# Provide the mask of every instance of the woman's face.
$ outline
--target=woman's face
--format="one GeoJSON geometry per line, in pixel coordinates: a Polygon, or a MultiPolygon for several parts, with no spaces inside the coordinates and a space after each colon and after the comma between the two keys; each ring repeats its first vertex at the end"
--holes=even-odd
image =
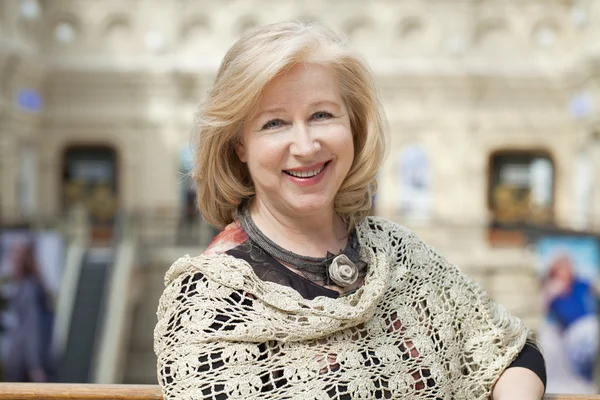
{"type": "Polygon", "coordinates": [[[241,143],[236,149],[239,159],[247,164],[255,186],[257,200],[289,216],[306,216],[333,209],[333,200],[352,164],[354,155],[353,140],[348,113],[341,96],[337,78],[331,70],[326,67],[314,64],[300,64],[272,81],[266,88],[259,102],[256,113],[245,123],[241,143]]]}
{"type": "Polygon", "coordinates": [[[570,259],[565,257],[557,261],[554,270],[554,279],[565,283],[566,284],[571,284],[574,278],[574,273],[572,263],[570,259]]]}

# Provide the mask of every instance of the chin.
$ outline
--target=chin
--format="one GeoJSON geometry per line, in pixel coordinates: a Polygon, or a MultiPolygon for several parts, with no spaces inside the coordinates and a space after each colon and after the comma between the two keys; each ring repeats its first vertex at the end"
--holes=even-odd
{"type": "Polygon", "coordinates": [[[298,199],[292,199],[288,203],[290,208],[298,213],[305,214],[311,214],[320,212],[325,211],[333,210],[334,204],[333,199],[314,199],[303,201],[298,201],[298,199]]]}

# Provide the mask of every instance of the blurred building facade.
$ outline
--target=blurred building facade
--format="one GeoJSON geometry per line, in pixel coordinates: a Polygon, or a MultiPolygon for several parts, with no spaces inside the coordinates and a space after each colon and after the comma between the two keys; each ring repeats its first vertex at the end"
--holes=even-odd
{"type": "MultiPolygon", "coordinates": [[[[175,219],[187,214],[194,200],[185,174],[189,168],[190,138],[194,110],[209,89],[223,54],[242,32],[252,26],[284,20],[322,21],[344,36],[367,58],[376,76],[391,128],[390,156],[380,174],[374,212],[407,225],[485,286],[489,293],[534,326],[540,316],[534,252],[528,247],[528,231],[555,228],[591,232],[600,230],[600,104],[600,2],[592,0],[454,0],[308,1],[242,0],[213,1],[103,0],[3,0],[0,4],[0,217],[8,222],[60,219],[69,209],[83,204],[92,216],[97,237],[102,238],[118,212],[175,219]]],[[[152,261],[157,279],[167,269],[165,253],[152,261]]]]}

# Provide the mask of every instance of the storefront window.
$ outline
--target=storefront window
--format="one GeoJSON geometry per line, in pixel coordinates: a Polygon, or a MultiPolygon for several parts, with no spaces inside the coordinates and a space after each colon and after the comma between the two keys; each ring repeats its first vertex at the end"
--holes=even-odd
{"type": "Polygon", "coordinates": [[[117,160],[116,152],[111,147],[97,146],[78,146],[66,148],[63,161],[63,207],[66,212],[76,207],[81,206],[86,210],[92,225],[92,239],[96,241],[109,241],[112,237],[112,229],[118,209],[117,160]]]}
{"type": "Polygon", "coordinates": [[[543,152],[524,152],[504,151],[493,154],[490,161],[489,205],[492,212],[494,227],[515,227],[531,225],[547,225],[552,223],[553,219],[554,189],[554,166],[548,154],[543,152]]]}

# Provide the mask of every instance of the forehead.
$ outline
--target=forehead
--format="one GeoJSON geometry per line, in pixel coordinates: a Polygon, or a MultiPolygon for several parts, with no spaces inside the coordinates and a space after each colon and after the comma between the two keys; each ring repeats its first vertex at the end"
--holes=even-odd
{"type": "Polygon", "coordinates": [[[259,109],[276,105],[321,101],[332,101],[337,102],[341,101],[340,88],[338,78],[332,69],[326,66],[312,63],[304,63],[296,65],[275,77],[272,81],[267,84],[258,103],[259,109]]]}

